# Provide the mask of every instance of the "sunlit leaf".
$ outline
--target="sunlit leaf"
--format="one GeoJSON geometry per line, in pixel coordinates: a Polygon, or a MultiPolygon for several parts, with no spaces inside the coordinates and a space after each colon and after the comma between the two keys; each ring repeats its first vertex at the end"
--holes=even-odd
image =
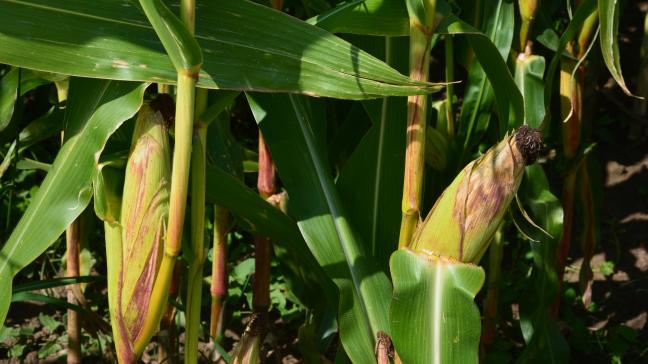
{"type": "Polygon", "coordinates": [[[393,254],[390,263],[394,288],[394,294],[390,314],[392,329],[392,338],[397,353],[404,363],[478,363],[478,352],[481,326],[479,309],[473,300],[484,283],[485,275],[483,269],[479,266],[452,261],[436,256],[424,256],[409,250],[400,249],[393,254]]]}
{"type": "MultiPolygon", "coordinates": [[[[199,1],[197,5],[196,38],[205,56],[197,87],[246,90],[288,92],[354,99],[373,98],[383,95],[403,95],[427,92],[430,87],[412,81],[373,57],[328,32],[266,7],[246,1],[199,1]]],[[[1,0],[0,27],[0,62],[21,67],[71,75],[135,81],[148,81],[175,84],[176,71],[158,38],[138,6],[127,0],[72,1],[26,0],[1,0]]]]}

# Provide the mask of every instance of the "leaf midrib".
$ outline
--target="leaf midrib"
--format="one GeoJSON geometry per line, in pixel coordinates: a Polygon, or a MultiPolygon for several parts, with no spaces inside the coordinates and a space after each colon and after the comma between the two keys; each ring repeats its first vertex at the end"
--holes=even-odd
{"type": "Polygon", "coordinates": [[[319,159],[314,157],[318,155],[318,153],[305,122],[301,108],[296,104],[295,95],[288,95],[294,113],[298,119],[298,124],[308,150],[307,156],[311,161],[315,169],[317,176],[317,180],[323,192],[327,207],[331,213],[335,227],[335,231],[341,246],[345,258],[345,262],[349,271],[354,287],[354,293],[357,297],[364,316],[367,322],[371,323],[365,303],[361,296],[359,280],[354,271],[349,265],[353,260],[346,246],[346,240],[340,230],[342,229],[339,223],[340,214],[335,204],[330,185],[324,182],[326,175],[319,159]]]}

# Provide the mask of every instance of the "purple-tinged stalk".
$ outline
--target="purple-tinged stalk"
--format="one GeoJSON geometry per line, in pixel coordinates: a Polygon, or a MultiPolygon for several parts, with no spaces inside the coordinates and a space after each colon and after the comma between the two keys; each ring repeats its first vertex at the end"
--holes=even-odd
{"type": "Polygon", "coordinates": [[[488,150],[484,155],[468,164],[457,176],[441,195],[423,223],[416,232],[409,247],[414,250],[449,257],[465,263],[478,263],[482,257],[500,224],[520,184],[525,166],[535,162],[541,148],[540,131],[523,125],[513,135],[507,136],[499,143],[488,150]]]}
{"type": "MultiPolygon", "coordinates": [[[[80,277],[79,257],[81,233],[80,228],[81,222],[79,217],[75,221],[70,224],[66,230],[66,243],[67,249],[66,272],[68,277],[80,277]]],[[[79,313],[71,309],[67,309],[67,332],[68,336],[67,361],[68,364],[80,364],[82,361],[81,348],[81,329],[79,313]]],[[[79,302],[77,296],[82,294],[78,284],[67,285],[67,302],[78,306],[79,302]]]]}
{"type": "Polygon", "coordinates": [[[222,321],[225,298],[227,293],[227,269],[226,265],[227,259],[227,236],[229,221],[228,210],[219,206],[214,206],[214,239],[213,250],[212,273],[212,278],[210,287],[211,301],[210,337],[214,340],[219,340],[222,332],[222,321]]]}
{"type": "MultiPolygon", "coordinates": [[[[173,364],[178,363],[177,332],[175,322],[176,306],[167,303],[165,310],[160,321],[160,328],[158,334],[158,338],[157,359],[159,363],[164,363],[173,364]]],[[[169,290],[169,300],[173,300],[177,299],[179,284],[179,275],[180,271],[179,266],[176,265],[173,275],[172,281],[169,290]]]]}
{"type": "MultiPolygon", "coordinates": [[[[253,286],[253,308],[256,313],[262,316],[266,316],[270,303],[269,291],[270,279],[270,266],[272,251],[271,241],[266,237],[257,236],[255,240],[255,270],[253,286]]],[[[269,151],[264,141],[262,134],[259,134],[258,147],[259,145],[258,162],[258,173],[257,186],[259,193],[262,198],[267,199],[276,192],[274,164],[269,151]]]]}
{"type": "MultiPolygon", "coordinates": [[[[237,347],[234,363],[257,363],[260,351],[260,347],[266,332],[268,324],[268,312],[270,305],[270,297],[269,293],[272,250],[271,241],[265,236],[255,236],[255,271],[253,281],[253,317],[237,347]]],[[[262,134],[259,134],[258,173],[257,186],[260,196],[267,199],[277,207],[279,203],[273,203],[271,198],[276,191],[274,164],[269,151],[264,141],[262,134]]]]}
{"type": "MultiPolygon", "coordinates": [[[[420,216],[425,158],[427,95],[414,95],[408,97],[405,166],[402,202],[402,219],[399,240],[399,247],[407,246],[417,226],[420,216]]],[[[410,53],[409,66],[411,79],[417,81],[428,81],[429,77],[430,52],[431,38],[435,27],[436,9],[436,0],[427,0],[422,2],[406,1],[409,16],[410,30],[410,53]]]]}
{"type": "MultiPolygon", "coordinates": [[[[255,239],[255,270],[253,278],[253,316],[242,337],[236,349],[233,363],[243,363],[247,364],[260,362],[260,348],[267,329],[268,321],[267,317],[270,304],[270,274],[272,251],[271,241],[267,237],[257,235],[255,239]]],[[[258,144],[258,167],[257,188],[261,198],[268,199],[276,192],[275,173],[274,163],[260,130],[259,129],[258,144]]],[[[272,8],[281,11],[283,4],[283,0],[272,0],[272,8]]]]}
{"type": "MultiPolygon", "coordinates": [[[[79,217],[66,228],[66,275],[69,277],[75,277],[80,276],[80,258],[79,260],[81,232],[80,233],[81,218],[79,217]]],[[[81,363],[82,358],[81,349],[81,329],[79,313],[71,309],[67,309],[67,316],[68,351],[67,360],[67,364],[74,364],[81,363]]],[[[56,84],[58,100],[61,103],[67,100],[68,93],[69,79],[64,81],[57,81],[56,84]]],[[[79,285],[67,285],[67,302],[73,304],[79,304],[77,297],[82,294],[79,285]]],[[[62,140],[64,138],[63,132],[61,133],[62,140]]]]}
{"type": "Polygon", "coordinates": [[[487,293],[484,306],[483,323],[483,329],[481,338],[481,342],[484,347],[488,347],[495,341],[496,335],[497,312],[499,293],[499,288],[501,273],[501,267],[503,248],[503,240],[502,227],[500,226],[496,233],[492,243],[489,249],[488,272],[487,293]]]}

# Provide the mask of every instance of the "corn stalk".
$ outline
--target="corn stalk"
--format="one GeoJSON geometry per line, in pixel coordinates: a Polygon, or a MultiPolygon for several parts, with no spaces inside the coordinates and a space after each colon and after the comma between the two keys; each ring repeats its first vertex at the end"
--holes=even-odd
{"type": "MultiPolygon", "coordinates": [[[[80,231],[81,227],[80,218],[77,218],[66,230],[66,243],[67,251],[66,268],[68,277],[76,277],[80,276],[79,261],[79,257],[81,233],[80,231]]],[[[81,345],[81,332],[80,315],[76,310],[67,309],[67,323],[68,345],[67,364],[78,364],[82,362],[81,345]]],[[[72,304],[78,305],[80,303],[76,296],[81,295],[80,285],[72,284],[67,287],[67,301],[72,304]]]]}
{"type": "MultiPolygon", "coordinates": [[[[255,269],[253,287],[253,309],[260,317],[265,318],[270,305],[269,287],[270,285],[270,267],[272,252],[272,246],[270,241],[267,237],[257,236],[255,240],[255,269]]],[[[266,200],[276,192],[274,165],[261,133],[260,132],[258,143],[259,147],[258,174],[257,186],[260,196],[266,200]]],[[[261,320],[262,325],[267,323],[264,319],[261,320]]]]}
{"type": "MultiPolygon", "coordinates": [[[[408,98],[405,168],[402,204],[402,219],[399,240],[399,247],[408,245],[420,218],[424,168],[425,160],[427,95],[415,95],[408,98]]],[[[436,8],[436,0],[428,0],[422,2],[410,1],[406,2],[409,15],[410,34],[410,78],[417,81],[428,81],[429,71],[431,37],[435,28],[436,8]]]]}
{"type": "Polygon", "coordinates": [[[212,277],[210,286],[211,300],[210,329],[210,335],[215,345],[221,336],[222,330],[222,319],[224,308],[224,303],[227,291],[227,273],[226,269],[227,255],[227,234],[229,222],[229,212],[224,208],[214,204],[214,233],[212,271],[212,277]]]}
{"type": "MultiPolygon", "coordinates": [[[[579,62],[565,58],[561,59],[560,84],[563,150],[563,156],[572,165],[565,173],[561,199],[563,207],[564,215],[563,233],[557,258],[557,265],[559,292],[562,285],[562,280],[573,237],[575,198],[578,182],[578,190],[590,191],[590,195],[582,200],[584,209],[589,212],[583,216],[584,227],[590,230],[594,228],[593,221],[588,220],[593,217],[590,186],[583,186],[582,183],[589,183],[589,177],[579,178],[579,174],[587,174],[586,163],[587,156],[583,155],[581,160],[576,163],[581,143],[581,137],[583,126],[583,104],[584,80],[586,67],[580,63],[587,55],[588,46],[590,42],[595,41],[594,33],[598,24],[598,12],[594,11],[584,22],[579,32],[577,41],[573,41],[567,45],[567,51],[573,56],[580,60],[579,62]]],[[[591,297],[591,283],[588,282],[592,276],[590,264],[594,244],[593,231],[584,231],[584,236],[588,241],[582,241],[582,247],[585,254],[582,266],[581,285],[584,289],[583,294],[583,304],[589,305],[591,297]]],[[[559,293],[552,308],[553,315],[557,315],[560,298],[559,293]]]]}
{"type": "Polygon", "coordinates": [[[445,105],[447,128],[447,132],[449,136],[455,136],[455,119],[453,103],[454,93],[454,84],[453,86],[454,78],[454,41],[452,35],[448,34],[445,39],[445,76],[447,84],[446,87],[446,94],[445,105]]]}
{"type": "MultiPolygon", "coordinates": [[[[205,191],[207,124],[197,119],[194,125],[194,139],[191,163],[191,187],[192,191],[191,200],[191,253],[189,257],[189,268],[187,278],[187,301],[185,343],[185,363],[197,363],[198,357],[198,335],[200,331],[200,323],[203,267],[205,259],[204,238],[205,214],[205,191]]],[[[196,96],[196,110],[195,115],[201,115],[206,108],[207,100],[207,89],[198,89],[196,96]]]]}
{"type": "Polygon", "coordinates": [[[495,341],[498,309],[499,288],[501,276],[501,267],[504,241],[503,236],[502,227],[500,226],[489,249],[487,291],[484,306],[483,331],[481,337],[481,342],[484,347],[489,347],[495,341]]]}
{"type": "Polygon", "coordinates": [[[192,145],[194,116],[195,87],[202,62],[202,54],[196,41],[187,27],[159,0],[139,0],[144,12],[164,47],[177,72],[177,94],[175,116],[175,139],[170,190],[168,223],[166,231],[164,251],[157,278],[154,283],[151,298],[153,309],[149,310],[144,320],[144,326],[140,335],[134,345],[135,353],[141,353],[155,331],[162,315],[167,299],[176,259],[181,247],[184,218],[186,203],[192,145]]]}
{"type": "MultiPolygon", "coordinates": [[[[81,239],[80,226],[80,217],[72,222],[66,229],[66,273],[68,277],[75,277],[80,276],[79,261],[80,239],[81,239]]],[[[67,364],[74,364],[81,363],[82,358],[81,349],[81,329],[79,313],[71,309],[67,309],[67,316],[68,351],[67,360],[67,364]]],[[[69,285],[67,288],[67,301],[72,304],[79,304],[77,296],[81,295],[80,285],[69,285]]],[[[69,82],[62,82],[58,81],[56,85],[59,103],[65,102],[67,99],[69,82]]],[[[64,140],[64,133],[62,137],[64,140]]]]}
{"type": "MultiPolygon", "coordinates": [[[[158,337],[157,360],[161,363],[163,362],[171,364],[178,363],[178,347],[177,343],[178,335],[177,328],[175,323],[176,313],[176,308],[174,305],[167,303],[166,308],[162,316],[160,323],[160,328],[157,335],[158,337]]],[[[180,271],[177,265],[174,270],[174,274],[169,291],[169,300],[172,301],[177,299],[179,288],[179,275],[180,271]]]]}
{"type": "Polygon", "coordinates": [[[528,38],[534,21],[537,8],[540,0],[518,0],[520,12],[521,22],[519,34],[519,51],[523,53],[527,45],[528,38]]]}
{"type": "MultiPolygon", "coordinates": [[[[176,306],[167,303],[160,322],[158,337],[157,359],[159,363],[166,362],[170,364],[174,364],[178,362],[178,349],[176,344],[177,336],[177,329],[175,323],[176,306]]],[[[176,266],[169,291],[169,300],[175,299],[178,293],[178,289],[179,271],[177,266],[176,266]]],[[[171,85],[167,84],[157,83],[157,90],[159,94],[163,94],[172,95],[172,90],[171,85]]]]}

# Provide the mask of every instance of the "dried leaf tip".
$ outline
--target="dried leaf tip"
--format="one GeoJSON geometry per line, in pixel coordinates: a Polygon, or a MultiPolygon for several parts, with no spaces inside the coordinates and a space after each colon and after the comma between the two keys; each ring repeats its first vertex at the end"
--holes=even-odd
{"type": "Polygon", "coordinates": [[[515,142],[517,147],[525,160],[525,165],[531,165],[536,161],[542,148],[541,132],[538,129],[532,128],[527,125],[522,125],[517,131],[515,137],[515,142]]]}

